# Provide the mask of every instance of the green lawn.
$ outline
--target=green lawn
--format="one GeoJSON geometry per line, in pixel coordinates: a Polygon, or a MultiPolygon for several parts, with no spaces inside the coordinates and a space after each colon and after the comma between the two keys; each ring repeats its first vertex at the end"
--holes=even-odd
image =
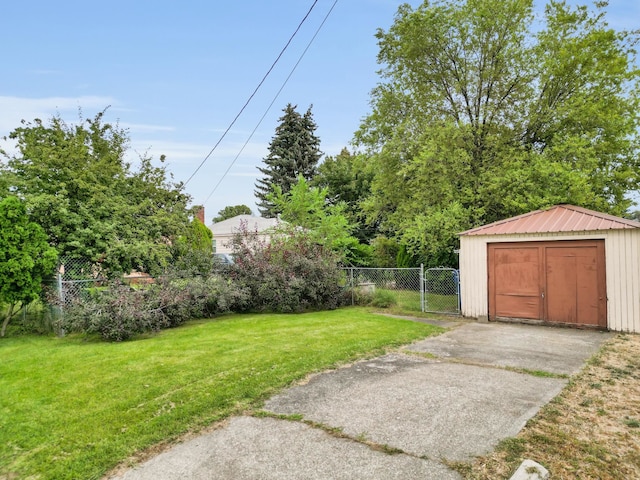
{"type": "MultiPolygon", "coordinates": [[[[458,312],[458,299],[457,295],[443,295],[432,293],[426,293],[426,310],[434,312],[449,312],[454,313],[458,312]]],[[[396,306],[402,310],[413,311],[421,311],[420,296],[420,291],[404,290],[379,289],[393,294],[396,299],[397,304],[396,306]]]]}
{"type": "Polygon", "coordinates": [[[382,351],[386,347],[397,346],[440,331],[437,327],[374,315],[359,307],[333,311],[295,315],[235,315],[216,320],[200,321],[147,338],[121,343],[104,343],[79,337],[63,338],[28,336],[0,339],[0,478],[83,479],[96,478],[137,451],[258,405],[273,393],[310,373],[382,351]]]}

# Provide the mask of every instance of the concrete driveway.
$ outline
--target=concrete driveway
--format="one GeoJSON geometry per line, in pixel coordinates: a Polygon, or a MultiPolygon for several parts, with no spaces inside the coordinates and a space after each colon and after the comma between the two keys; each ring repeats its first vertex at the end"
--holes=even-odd
{"type": "Polygon", "coordinates": [[[264,408],[272,417],[235,417],[219,429],[186,442],[113,479],[129,480],[156,479],[415,479],[460,479],[459,474],[446,466],[449,461],[466,461],[491,451],[501,439],[515,435],[540,408],[561,391],[567,382],[566,376],[574,374],[611,334],[591,331],[508,324],[461,323],[443,335],[416,342],[398,352],[314,376],[304,384],[290,388],[266,402],[264,408]]]}

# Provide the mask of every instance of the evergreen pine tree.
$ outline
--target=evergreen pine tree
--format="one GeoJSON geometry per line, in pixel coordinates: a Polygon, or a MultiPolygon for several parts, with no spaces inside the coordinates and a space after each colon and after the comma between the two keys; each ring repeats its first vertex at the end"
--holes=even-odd
{"type": "Polygon", "coordinates": [[[273,191],[273,186],[278,185],[282,189],[282,193],[288,193],[300,174],[308,181],[317,174],[316,167],[322,155],[320,148],[320,140],[314,133],[317,128],[310,107],[303,116],[298,113],[295,105],[288,104],[283,111],[284,115],[279,119],[280,123],[277,127],[273,138],[269,145],[269,153],[264,159],[265,167],[257,167],[264,176],[258,180],[255,186],[255,194],[258,200],[257,204],[261,215],[266,218],[273,218],[279,213],[275,206],[268,198],[273,191]]]}

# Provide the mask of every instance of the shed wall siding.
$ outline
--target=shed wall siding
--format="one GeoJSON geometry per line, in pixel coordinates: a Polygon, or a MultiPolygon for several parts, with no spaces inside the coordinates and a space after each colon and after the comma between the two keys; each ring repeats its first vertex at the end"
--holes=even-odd
{"type": "Polygon", "coordinates": [[[607,292],[607,318],[609,330],[640,333],[640,230],[609,230],[597,232],[558,233],[476,236],[461,236],[460,269],[462,315],[470,317],[488,316],[488,286],[487,243],[539,241],[582,240],[605,239],[606,278],[607,292]]]}
{"type": "Polygon", "coordinates": [[[460,281],[461,311],[464,316],[477,318],[488,315],[488,281],[486,237],[476,236],[461,236],[460,261],[460,281]]]}
{"type": "Polygon", "coordinates": [[[609,233],[606,244],[607,295],[608,299],[608,325],[611,330],[640,333],[640,236],[637,231],[629,230],[622,230],[609,233]]]}

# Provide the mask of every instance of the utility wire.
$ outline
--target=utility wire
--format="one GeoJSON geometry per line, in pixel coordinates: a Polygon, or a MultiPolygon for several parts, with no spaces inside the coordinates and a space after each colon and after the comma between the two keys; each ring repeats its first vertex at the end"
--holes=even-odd
{"type": "Polygon", "coordinates": [[[339,0],[335,0],[331,7],[304,50],[300,56],[287,77],[269,105],[243,145],[238,153],[234,158],[231,163],[206,199],[204,200],[203,205],[210,199],[229,172],[252,138],[283,90],[307,52],[322,28],[339,0]]]}
{"type": "Polygon", "coordinates": [[[310,8],[275,60],[260,82],[241,109],[227,128],[217,142],[189,178],[185,181],[183,185],[186,186],[206,162],[216,149],[236,122],[267,78],[291,43],[294,38],[314,8],[318,1],[319,0],[314,0],[314,1],[310,8]]]}

